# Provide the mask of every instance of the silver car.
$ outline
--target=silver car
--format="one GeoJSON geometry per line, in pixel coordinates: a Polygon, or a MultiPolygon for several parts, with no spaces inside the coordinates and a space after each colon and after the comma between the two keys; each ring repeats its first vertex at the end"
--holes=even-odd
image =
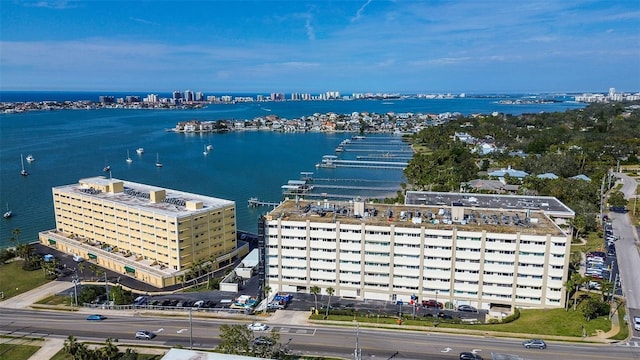
{"type": "Polygon", "coordinates": [[[137,339],[149,340],[153,339],[156,335],[152,332],[145,330],[140,330],[136,332],[135,337],[137,339]]]}
{"type": "Polygon", "coordinates": [[[546,344],[543,340],[539,339],[530,339],[532,340],[527,340],[522,343],[525,348],[528,349],[533,348],[542,349],[546,349],[547,345],[546,344]]]}

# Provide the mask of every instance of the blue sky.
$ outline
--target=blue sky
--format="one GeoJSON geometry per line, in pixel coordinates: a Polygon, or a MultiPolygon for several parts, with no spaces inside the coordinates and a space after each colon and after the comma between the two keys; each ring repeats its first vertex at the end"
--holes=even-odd
{"type": "Polygon", "coordinates": [[[2,90],[97,90],[167,92],[186,89],[209,92],[343,92],[457,93],[518,92],[606,92],[610,86],[628,92],[640,92],[640,0],[601,1],[549,0],[386,1],[382,0],[344,1],[22,1],[0,0],[0,85],[2,90]]]}

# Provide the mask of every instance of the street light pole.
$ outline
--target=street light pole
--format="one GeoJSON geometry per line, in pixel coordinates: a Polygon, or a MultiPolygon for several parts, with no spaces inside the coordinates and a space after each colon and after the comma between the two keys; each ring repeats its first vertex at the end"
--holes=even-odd
{"type": "Polygon", "coordinates": [[[189,319],[190,337],[190,350],[192,350],[193,346],[193,336],[192,319],[192,308],[190,308],[189,311],[189,319]]]}
{"type": "MultiPolygon", "coordinates": [[[[75,272],[73,282],[74,286],[74,296],[75,304],[76,308],[78,306],[77,295],[77,287],[78,279],[77,272],[75,272]]],[[[73,270],[75,271],[75,269],[73,270]]]]}

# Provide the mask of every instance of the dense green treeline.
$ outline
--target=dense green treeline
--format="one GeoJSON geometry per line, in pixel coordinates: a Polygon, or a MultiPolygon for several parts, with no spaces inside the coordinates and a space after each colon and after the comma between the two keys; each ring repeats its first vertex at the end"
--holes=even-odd
{"type": "Polygon", "coordinates": [[[636,103],[614,103],[610,104],[593,104],[583,109],[552,113],[524,114],[516,116],[501,114],[467,116],[437,126],[429,127],[410,137],[415,149],[426,149],[415,154],[405,171],[408,189],[439,191],[460,191],[462,183],[475,179],[488,178],[485,171],[490,168],[512,168],[525,171],[530,174],[521,182],[517,179],[505,179],[509,183],[520,184],[519,193],[529,195],[545,195],[557,197],[576,212],[576,222],[582,224],[588,229],[595,224],[595,214],[599,213],[601,184],[609,185],[608,172],[618,164],[637,164],[640,150],[640,106],[636,103]],[[481,141],[494,145],[496,150],[483,155],[476,144],[468,144],[454,139],[455,133],[466,133],[481,141]],[[554,173],[559,179],[540,179],[535,176],[544,173],[554,173]],[[575,180],[570,178],[582,174],[588,176],[592,181],[575,180]]]}

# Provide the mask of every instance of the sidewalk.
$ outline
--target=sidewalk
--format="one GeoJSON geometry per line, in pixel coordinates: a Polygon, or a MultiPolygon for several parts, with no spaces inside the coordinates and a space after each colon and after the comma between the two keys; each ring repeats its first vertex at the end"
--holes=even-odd
{"type": "Polygon", "coordinates": [[[72,283],[64,281],[52,281],[39,287],[2,301],[0,301],[0,308],[21,309],[25,308],[42,299],[67,290],[73,287],[72,283]]]}

